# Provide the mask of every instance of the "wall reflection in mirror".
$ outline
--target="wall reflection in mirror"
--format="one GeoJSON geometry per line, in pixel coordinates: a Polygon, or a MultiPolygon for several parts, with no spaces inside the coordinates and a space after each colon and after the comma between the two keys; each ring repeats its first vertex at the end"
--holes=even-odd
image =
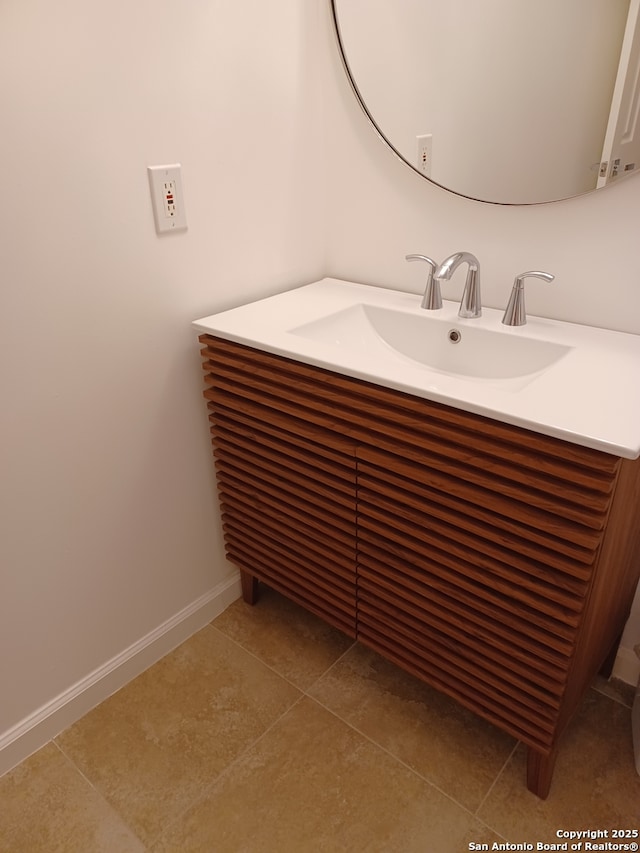
{"type": "Polygon", "coordinates": [[[640,0],[331,0],[343,59],[360,102],[383,137],[408,164],[429,179],[450,190],[475,199],[500,203],[537,203],[570,197],[602,187],[640,168],[640,128],[638,124],[640,78],[640,0]]]}

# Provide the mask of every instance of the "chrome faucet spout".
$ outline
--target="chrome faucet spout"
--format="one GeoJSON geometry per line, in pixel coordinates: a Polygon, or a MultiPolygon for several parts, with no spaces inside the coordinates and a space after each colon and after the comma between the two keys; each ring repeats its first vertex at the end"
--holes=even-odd
{"type": "Polygon", "coordinates": [[[439,281],[449,280],[454,272],[461,263],[468,263],[468,270],[458,316],[465,318],[476,318],[481,316],[482,312],[481,301],[479,260],[470,252],[459,252],[453,254],[444,260],[436,270],[434,274],[434,280],[439,281]]]}

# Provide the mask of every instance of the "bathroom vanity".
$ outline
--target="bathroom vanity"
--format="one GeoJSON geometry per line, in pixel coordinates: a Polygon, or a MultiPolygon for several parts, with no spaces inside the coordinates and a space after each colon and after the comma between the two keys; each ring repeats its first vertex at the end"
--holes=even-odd
{"type": "MultiPolygon", "coordinates": [[[[418,393],[361,377],[353,367],[323,366],[322,357],[341,347],[340,341],[288,343],[288,355],[272,333],[270,342],[243,337],[238,328],[251,328],[251,311],[236,310],[198,321],[225,539],[228,558],[240,569],[244,600],[255,604],[261,580],[522,741],[528,748],[528,788],[543,798],[548,794],[560,737],[598,671],[611,666],[640,574],[640,466],[634,448],[612,450],[601,436],[561,437],[563,426],[519,425],[509,406],[547,373],[543,370],[523,386],[482,379],[468,392],[503,402],[506,421],[479,411],[480,403],[442,399],[446,377],[422,365],[423,385],[418,393]]],[[[258,304],[254,317],[275,317],[298,337],[284,294],[258,304]]]]}

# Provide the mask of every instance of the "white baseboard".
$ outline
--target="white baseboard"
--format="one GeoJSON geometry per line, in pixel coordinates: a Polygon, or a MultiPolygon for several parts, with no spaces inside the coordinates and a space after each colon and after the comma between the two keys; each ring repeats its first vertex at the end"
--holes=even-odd
{"type": "Polygon", "coordinates": [[[618,651],[613,670],[612,676],[634,686],[638,685],[640,678],[640,660],[632,648],[620,647],[618,651]]]}
{"type": "MultiPolygon", "coordinates": [[[[242,594],[238,571],[196,600],[118,655],[94,671],[0,736],[0,777],[47,743],[99,704],[167,654],[215,618],[242,594]]],[[[635,686],[640,681],[640,660],[633,650],[624,647],[619,649],[612,676],[635,686]]]]}
{"type": "Polygon", "coordinates": [[[82,679],[0,736],[0,776],[17,765],[130,681],[166,655],[217,616],[241,595],[240,577],[238,571],[196,600],[128,648],[82,679]]]}

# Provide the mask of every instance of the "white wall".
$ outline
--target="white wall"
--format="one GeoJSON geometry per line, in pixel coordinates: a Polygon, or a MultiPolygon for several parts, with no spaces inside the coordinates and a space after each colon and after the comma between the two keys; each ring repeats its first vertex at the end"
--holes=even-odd
{"type": "Polygon", "coordinates": [[[0,363],[1,419],[0,562],[0,745],[10,744],[33,721],[83,686],[84,680],[190,607],[225,589],[233,567],[225,562],[215,512],[215,495],[197,338],[189,323],[196,318],[321,276],[324,264],[321,93],[314,52],[319,4],[292,0],[135,0],[58,0],[4,0],[0,5],[0,72],[2,195],[0,210],[0,363]],[[158,238],[154,230],[146,166],[182,162],[189,231],[158,238]]]}
{"type": "MultiPolygon", "coordinates": [[[[529,269],[546,269],[557,276],[551,285],[533,280],[527,284],[527,309],[533,314],[640,334],[640,284],[637,252],[640,215],[640,177],[632,177],[604,190],[566,201],[525,207],[496,206],[470,201],[435,187],[406,167],[380,140],[357,105],[342,68],[326,16],[331,61],[326,94],[326,124],[332,131],[328,141],[328,168],[332,178],[331,214],[328,221],[328,275],[420,293],[425,275],[419,265],[404,262],[405,253],[423,253],[440,260],[455,251],[466,250],[475,253],[481,261],[483,304],[497,308],[505,308],[515,275],[529,269]]],[[[637,681],[640,665],[632,650],[640,640],[640,594],[636,599],[614,672],[632,682],[637,681]]],[[[445,298],[460,298],[464,275],[459,275],[443,293],[445,298]]],[[[598,406],[598,388],[591,388],[594,406],[598,406]]]]}

